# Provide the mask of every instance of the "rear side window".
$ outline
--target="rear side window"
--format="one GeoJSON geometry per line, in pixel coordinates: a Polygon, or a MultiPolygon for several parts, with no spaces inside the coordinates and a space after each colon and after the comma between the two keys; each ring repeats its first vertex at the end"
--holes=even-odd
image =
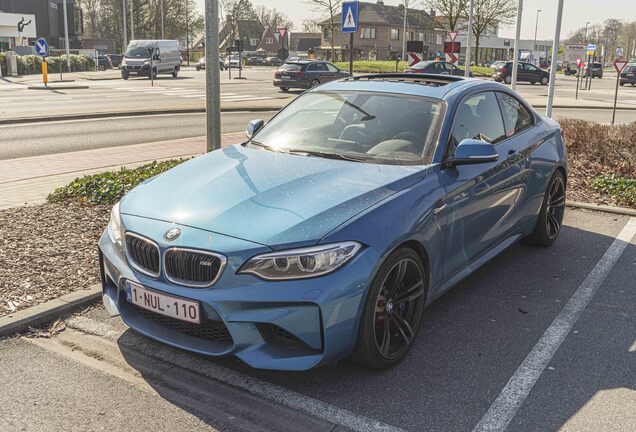
{"type": "Polygon", "coordinates": [[[280,68],[280,70],[287,71],[301,71],[302,67],[301,65],[297,64],[289,63],[285,63],[287,64],[283,64],[280,68]]]}
{"type": "Polygon", "coordinates": [[[482,92],[464,99],[456,110],[449,140],[449,148],[447,153],[449,156],[454,154],[455,149],[460,142],[465,139],[478,139],[494,144],[506,138],[503,121],[497,98],[493,92],[482,92]]]}
{"type": "Polygon", "coordinates": [[[497,96],[500,104],[504,122],[506,137],[509,137],[533,125],[533,116],[523,105],[519,100],[512,96],[501,92],[497,92],[497,96]]]}
{"type": "Polygon", "coordinates": [[[328,70],[326,64],[322,63],[318,63],[317,65],[316,63],[316,70],[322,72],[327,72],[328,70]]]}
{"type": "Polygon", "coordinates": [[[317,65],[315,64],[310,64],[309,66],[308,64],[307,71],[310,72],[315,72],[317,69],[317,65]]]}

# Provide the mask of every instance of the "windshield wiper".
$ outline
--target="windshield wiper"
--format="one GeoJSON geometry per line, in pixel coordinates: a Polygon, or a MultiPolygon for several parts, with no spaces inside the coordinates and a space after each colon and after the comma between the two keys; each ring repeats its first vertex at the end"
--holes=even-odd
{"type": "Polygon", "coordinates": [[[346,154],[328,152],[307,150],[293,149],[288,149],[288,152],[292,154],[298,154],[302,155],[322,157],[328,159],[337,159],[358,162],[364,162],[368,160],[368,158],[349,155],[344,155],[346,154]]]}
{"type": "Polygon", "coordinates": [[[257,146],[269,151],[273,152],[277,152],[288,153],[288,149],[276,148],[268,145],[257,141],[252,140],[248,142],[249,144],[257,146]]]}

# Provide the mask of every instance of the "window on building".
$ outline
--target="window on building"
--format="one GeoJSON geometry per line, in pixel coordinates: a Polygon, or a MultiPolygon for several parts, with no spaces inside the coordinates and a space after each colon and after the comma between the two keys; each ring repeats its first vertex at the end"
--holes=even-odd
{"type": "Polygon", "coordinates": [[[259,39],[257,38],[250,38],[250,45],[254,46],[258,45],[259,41],[259,39]]]}
{"type": "Polygon", "coordinates": [[[442,45],[443,43],[443,36],[440,34],[436,34],[436,44],[438,45],[442,45]]]}
{"type": "Polygon", "coordinates": [[[418,34],[418,39],[416,40],[421,41],[425,41],[425,34],[421,32],[419,33],[418,34]]]}
{"type": "Polygon", "coordinates": [[[400,38],[400,30],[398,29],[391,29],[390,34],[390,39],[393,40],[399,40],[400,38]]]}
{"type": "Polygon", "coordinates": [[[362,27],[360,31],[360,38],[363,39],[375,39],[376,37],[376,28],[374,27],[362,27]]]}
{"type": "Polygon", "coordinates": [[[326,25],[323,29],[323,35],[325,39],[331,39],[331,28],[327,26],[326,25]]]}
{"type": "Polygon", "coordinates": [[[415,40],[415,33],[411,31],[410,31],[406,33],[407,37],[407,41],[411,41],[415,40]]]}
{"type": "Polygon", "coordinates": [[[266,38],[266,43],[268,44],[272,44],[273,42],[273,38],[266,38]]]}

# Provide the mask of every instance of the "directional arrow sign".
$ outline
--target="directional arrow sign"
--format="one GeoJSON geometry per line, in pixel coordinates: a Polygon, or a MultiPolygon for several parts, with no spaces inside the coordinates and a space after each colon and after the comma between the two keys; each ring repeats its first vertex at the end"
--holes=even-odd
{"type": "Polygon", "coordinates": [[[349,2],[342,2],[342,33],[356,33],[358,30],[358,1],[353,1],[349,2]]]}
{"type": "Polygon", "coordinates": [[[43,38],[39,38],[36,42],[35,47],[36,53],[42,57],[46,57],[48,55],[49,47],[47,41],[43,38]]]}
{"type": "Polygon", "coordinates": [[[621,73],[627,64],[628,62],[624,60],[617,60],[613,62],[613,66],[614,66],[618,74],[622,74],[621,73]]]}
{"type": "Polygon", "coordinates": [[[410,67],[422,61],[418,53],[409,52],[407,58],[409,67],[410,67]]]}

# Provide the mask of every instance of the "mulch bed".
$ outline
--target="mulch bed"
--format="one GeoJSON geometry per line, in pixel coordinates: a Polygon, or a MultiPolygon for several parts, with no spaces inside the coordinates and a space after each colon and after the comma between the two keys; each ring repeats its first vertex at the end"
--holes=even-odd
{"type": "Polygon", "coordinates": [[[0,316],[8,315],[17,310],[43,302],[77,290],[86,288],[99,282],[99,267],[97,249],[97,243],[109,219],[110,206],[90,206],[74,203],[64,203],[15,208],[0,210],[0,316]]]}

